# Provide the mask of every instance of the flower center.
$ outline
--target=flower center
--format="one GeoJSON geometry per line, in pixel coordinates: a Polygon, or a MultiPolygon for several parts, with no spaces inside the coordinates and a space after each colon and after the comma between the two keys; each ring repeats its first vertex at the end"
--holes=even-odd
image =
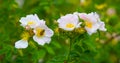
{"type": "Polygon", "coordinates": [[[92,23],[87,21],[85,23],[86,27],[91,28],[92,28],[92,23]]]}
{"type": "Polygon", "coordinates": [[[73,28],[74,26],[75,25],[71,23],[67,23],[69,24],[66,24],[66,28],[73,28]]]}
{"type": "Polygon", "coordinates": [[[44,36],[45,32],[45,30],[40,28],[37,28],[36,30],[36,34],[39,38],[40,37],[44,36]]]}
{"type": "Polygon", "coordinates": [[[36,23],[34,21],[30,21],[29,20],[28,25],[32,25],[36,23]]]}

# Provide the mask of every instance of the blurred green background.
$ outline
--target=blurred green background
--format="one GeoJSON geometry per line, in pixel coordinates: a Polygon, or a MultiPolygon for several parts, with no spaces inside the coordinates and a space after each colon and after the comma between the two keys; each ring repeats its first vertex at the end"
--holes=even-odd
{"type": "Polygon", "coordinates": [[[79,43],[73,48],[75,48],[75,52],[72,53],[71,56],[74,59],[69,63],[120,63],[120,0],[0,0],[0,63],[66,63],[65,60],[66,55],[69,47],[68,39],[58,33],[57,33],[56,29],[57,27],[56,20],[61,17],[60,16],[71,13],[76,12],[86,12],[84,13],[97,12],[100,16],[101,20],[105,22],[107,30],[107,32],[102,32],[93,34],[91,37],[86,38],[84,38],[88,40],[83,40],[83,42],[81,42],[78,38],[77,40],[79,43]],[[45,46],[41,46],[39,45],[31,39],[29,40],[29,44],[28,48],[20,50],[15,48],[14,46],[15,42],[21,39],[21,34],[25,31],[23,27],[21,26],[20,25],[19,21],[21,17],[24,17],[30,14],[36,14],[38,15],[40,19],[44,19],[46,22],[47,26],[54,30],[56,32],[55,33],[50,44],[45,44],[45,46]]]}

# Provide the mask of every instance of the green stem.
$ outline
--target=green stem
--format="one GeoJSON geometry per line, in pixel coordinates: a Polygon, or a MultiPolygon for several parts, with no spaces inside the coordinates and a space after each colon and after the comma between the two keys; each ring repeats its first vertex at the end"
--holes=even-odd
{"type": "Polygon", "coordinates": [[[69,49],[67,57],[67,61],[68,63],[71,59],[71,55],[70,57],[72,45],[72,41],[69,40],[70,44],[69,45],[69,49]]]}

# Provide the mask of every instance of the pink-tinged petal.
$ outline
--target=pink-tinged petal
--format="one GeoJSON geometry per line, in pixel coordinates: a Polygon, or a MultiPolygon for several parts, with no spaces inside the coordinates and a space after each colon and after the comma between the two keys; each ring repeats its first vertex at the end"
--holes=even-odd
{"type": "Polygon", "coordinates": [[[79,15],[80,19],[87,20],[88,18],[87,19],[87,14],[85,13],[79,13],[79,15]]]}
{"type": "Polygon", "coordinates": [[[51,38],[49,37],[43,37],[42,39],[46,42],[44,43],[48,43],[49,44],[51,40],[51,38]]]}
{"type": "Polygon", "coordinates": [[[46,36],[42,37],[33,36],[34,41],[35,41],[40,45],[45,45],[43,44],[48,43],[49,44],[51,40],[51,38],[49,37],[44,37],[46,36]]]}
{"type": "Polygon", "coordinates": [[[44,39],[42,37],[38,37],[34,35],[33,38],[33,40],[37,42],[38,44],[43,46],[45,43],[44,39]]]}
{"type": "Polygon", "coordinates": [[[49,37],[53,36],[54,33],[51,29],[47,28],[49,29],[45,29],[45,36],[49,37]]]}
{"type": "Polygon", "coordinates": [[[106,29],[105,26],[104,22],[99,22],[100,24],[99,30],[104,31],[108,30],[106,29]]]}

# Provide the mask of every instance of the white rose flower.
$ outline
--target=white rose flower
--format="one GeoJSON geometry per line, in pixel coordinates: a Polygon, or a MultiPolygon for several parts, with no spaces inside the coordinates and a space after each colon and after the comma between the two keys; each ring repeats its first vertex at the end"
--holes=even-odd
{"type": "Polygon", "coordinates": [[[39,24],[41,21],[36,14],[34,15],[27,15],[26,17],[22,17],[20,20],[21,26],[25,27],[23,28],[29,28],[27,27],[34,28],[39,25],[39,24]]]}
{"type": "Polygon", "coordinates": [[[77,15],[73,14],[68,14],[64,16],[63,15],[60,19],[59,18],[57,22],[59,23],[59,28],[61,28],[65,30],[70,31],[74,30],[76,28],[80,27],[81,22],[79,22],[79,19],[77,15]]]}
{"type": "Polygon", "coordinates": [[[98,29],[102,31],[106,31],[106,30],[104,22],[100,21],[100,19],[97,13],[92,13],[94,12],[88,14],[84,13],[79,13],[79,17],[85,21],[85,28],[88,34],[90,35],[97,32],[98,29]]]}
{"type": "Polygon", "coordinates": [[[34,31],[35,35],[33,37],[34,41],[35,41],[40,45],[45,45],[43,44],[48,43],[49,44],[51,40],[52,35],[53,37],[54,32],[49,28],[45,25],[45,22],[42,23],[42,22],[39,24],[40,25],[35,28],[34,27],[34,31]]]}
{"type": "Polygon", "coordinates": [[[22,40],[22,39],[18,41],[15,43],[15,48],[19,48],[17,49],[23,48],[27,48],[28,46],[28,41],[26,40],[22,40]]]}

